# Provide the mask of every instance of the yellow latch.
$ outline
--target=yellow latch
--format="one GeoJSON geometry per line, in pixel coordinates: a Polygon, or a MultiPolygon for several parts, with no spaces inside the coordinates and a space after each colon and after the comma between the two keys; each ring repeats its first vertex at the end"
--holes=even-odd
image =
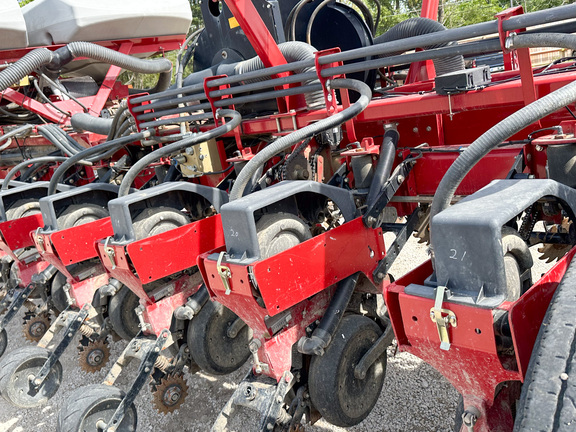
{"type": "Polygon", "coordinates": [[[449,350],[451,345],[448,330],[449,326],[457,327],[457,319],[455,313],[447,309],[443,309],[442,306],[444,299],[446,288],[445,286],[438,286],[436,290],[435,304],[434,307],[430,309],[430,319],[436,324],[441,344],[440,345],[440,349],[449,350]]]}

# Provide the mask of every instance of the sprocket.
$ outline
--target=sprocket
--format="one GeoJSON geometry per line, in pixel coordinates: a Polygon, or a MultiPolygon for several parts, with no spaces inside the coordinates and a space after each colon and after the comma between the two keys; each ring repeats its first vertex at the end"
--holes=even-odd
{"type": "Polygon", "coordinates": [[[24,326],[23,330],[25,338],[29,341],[35,343],[39,342],[49,328],[51,324],[50,317],[45,313],[38,314],[28,313],[24,317],[24,326]]]}
{"type": "MultiPolygon", "coordinates": [[[[572,245],[560,244],[543,244],[537,251],[542,254],[539,257],[539,258],[546,261],[546,263],[550,263],[559,259],[563,257],[572,247],[572,245]]],[[[565,217],[562,222],[562,223],[558,225],[554,225],[549,229],[549,233],[561,233],[565,234],[570,232],[572,221],[565,217]]]]}
{"type": "Polygon", "coordinates": [[[93,341],[91,339],[87,345],[79,345],[78,349],[79,351],[79,359],[80,367],[85,371],[89,373],[94,373],[102,369],[107,364],[110,353],[109,345],[105,339],[97,339],[93,341]]]}
{"type": "Polygon", "coordinates": [[[180,408],[188,394],[188,384],[181,373],[176,373],[167,375],[160,379],[159,383],[154,385],[152,390],[154,406],[158,412],[164,414],[171,413],[180,408]]]}

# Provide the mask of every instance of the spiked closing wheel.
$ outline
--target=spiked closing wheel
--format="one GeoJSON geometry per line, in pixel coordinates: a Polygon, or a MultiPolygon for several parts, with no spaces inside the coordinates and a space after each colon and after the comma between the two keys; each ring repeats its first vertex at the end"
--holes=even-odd
{"type": "Polygon", "coordinates": [[[107,363],[109,359],[110,351],[108,344],[105,339],[99,339],[89,342],[86,346],[82,345],[78,346],[79,353],[79,359],[80,367],[85,371],[89,373],[94,373],[102,369],[107,363]]]}
{"type": "Polygon", "coordinates": [[[49,316],[46,314],[26,314],[24,318],[24,327],[23,331],[26,339],[32,342],[38,343],[44,335],[49,328],[51,324],[49,316]]]}
{"type": "Polygon", "coordinates": [[[152,390],[154,406],[158,412],[164,414],[171,413],[180,408],[188,394],[188,385],[187,383],[181,374],[169,374],[162,378],[161,379],[159,384],[154,385],[152,390]]]}

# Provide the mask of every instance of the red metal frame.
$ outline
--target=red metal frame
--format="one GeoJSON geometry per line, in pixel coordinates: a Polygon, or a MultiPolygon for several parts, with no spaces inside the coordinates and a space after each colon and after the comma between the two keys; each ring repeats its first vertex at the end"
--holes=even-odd
{"type": "Polygon", "coordinates": [[[155,302],[144,289],[144,285],[162,278],[195,266],[199,254],[223,245],[224,239],[220,215],[211,216],[174,229],[124,245],[107,244],[103,241],[96,243],[96,249],[101,261],[111,276],[119,280],[130,288],[146,304],[151,304],[155,302]],[[111,247],[114,251],[115,262],[112,263],[106,251],[105,247],[111,247]]]}

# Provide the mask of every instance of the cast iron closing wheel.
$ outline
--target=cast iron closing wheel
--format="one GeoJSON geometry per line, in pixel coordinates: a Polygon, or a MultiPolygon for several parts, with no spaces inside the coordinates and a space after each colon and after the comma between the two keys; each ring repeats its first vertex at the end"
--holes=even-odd
{"type": "Polygon", "coordinates": [[[121,338],[129,341],[135,337],[140,330],[138,318],[134,310],[139,304],[139,298],[126,286],[122,286],[120,290],[110,299],[108,310],[109,319],[113,329],[121,338]]]}
{"type": "MultiPolygon", "coordinates": [[[[102,384],[97,384],[78,388],[70,394],[59,413],[58,420],[58,432],[102,432],[102,429],[98,427],[98,422],[106,424],[113,415],[116,409],[124,396],[124,392],[115,387],[102,384]]],[[[131,432],[136,431],[137,421],[137,413],[134,404],[126,409],[124,418],[120,424],[115,428],[116,432],[131,432]]]]}
{"type": "Polygon", "coordinates": [[[311,360],[309,372],[309,390],[311,402],[328,422],[341,427],[348,427],[358,424],[368,416],[378,399],[384,382],[387,360],[385,351],[370,367],[364,379],[357,379],[354,374],[355,367],[365,354],[382,334],[380,327],[373,320],[361,315],[347,315],[342,320],[335,333],[332,341],[323,356],[314,356],[311,360]]]}
{"type": "Polygon", "coordinates": [[[49,351],[43,347],[34,346],[16,349],[10,353],[0,361],[0,392],[7,401],[18,407],[27,408],[36,407],[47,402],[56,392],[60,386],[62,375],[62,367],[59,361],[55,364],[42,384],[36,390],[31,383],[29,377],[35,375],[39,372],[49,355],[49,351]]]}
{"type": "Polygon", "coordinates": [[[238,325],[238,317],[227,308],[218,303],[209,301],[189,323],[187,341],[194,362],[205,371],[217,375],[228,374],[236,370],[244,364],[250,355],[248,345],[251,338],[251,332],[248,326],[244,325],[236,335],[230,335],[229,331],[232,324],[235,323],[234,328],[238,325]]]}
{"type": "Polygon", "coordinates": [[[35,214],[40,213],[40,205],[37,199],[31,198],[26,199],[22,199],[18,200],[6,211],[6,220],[11,220],[35,214]]]}
{"type": "Polygon", "coordinates": [[[24,337],[28,340],[34,343],[38,343],[47,331],[51,324],[49,315],[45,313],[39,314],[40,315],[30,313],[25,315],[24,320],[24,337]]]}
{"type": "Polygon", "coordinates": [[[3,355],[6,349],[7,345],[7,333],[5,329],[2,329],[2,331],[0,331],[0,357],[3,355]]]}

